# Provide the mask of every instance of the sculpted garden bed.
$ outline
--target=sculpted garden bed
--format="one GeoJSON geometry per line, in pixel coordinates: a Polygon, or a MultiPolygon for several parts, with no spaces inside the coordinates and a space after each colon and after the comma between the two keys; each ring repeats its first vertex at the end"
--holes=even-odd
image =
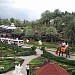
{"type": "Polygon", "coordinates": [[[5,73],[6,72],[14,69],[16,64],[21,64],[22,66],[22,64],[24,60],[25,59],[15,58],[0,58],[0,74],[3,73],[5,73]]]}
{"type": "Polygon", "coordinates": [[[71,75],[72,75],[72,72],[75,73],[74,69],[75,71],[75,60],[69,60],[63,57],[58,57],[53,55],[53,54],[47,52],[43,54],[42,53],[42,57],[36,58],[32,60],[29,62],[30,68],[30,73],[33,75],[35,75],[35,70],[36,70],[41,67],[45,65],[46,64],[51,60],[55,63],[62,67],[63,68],[71,75]]]}
{"type": "Polygon", "coordinates": [[[27,56],[36,54],[36,53],[35,49],[36,51],[36,47],[34,46],[33,46],[30,48],[24,48],[16,46],[5,44],[7,43],[0,43],[0,57],[7,57],[20,56],[27,56]]]}

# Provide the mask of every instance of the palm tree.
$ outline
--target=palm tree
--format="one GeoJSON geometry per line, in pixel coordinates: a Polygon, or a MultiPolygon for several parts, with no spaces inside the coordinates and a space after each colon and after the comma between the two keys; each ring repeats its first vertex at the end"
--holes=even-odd
{"type": "Polygon", "coordinates": [[[68,24],[65,28],[65,31],[64,31],[68,39],[70,39],[70,40],[72,44],[72,50],[74,48],[75,36],[75,20],[73,19],[72,19],[69,24],[69,26],[68,24]]]}
{"type": "Polygon", "coordinates": [[[62,18],[60,17],[56,17],[54,20],[54,24],[56,29],[58,29],[60,24],[61,24],[61,22],[62,18]]]}
{"type": "Polygon", "coordinates": [[[51,14],[52,13],[48,10],[47,10],[41,14],[41,19],[43,20],[40,20],[44,23],[42,24],[49,25],[50,24],[51,14]]]}

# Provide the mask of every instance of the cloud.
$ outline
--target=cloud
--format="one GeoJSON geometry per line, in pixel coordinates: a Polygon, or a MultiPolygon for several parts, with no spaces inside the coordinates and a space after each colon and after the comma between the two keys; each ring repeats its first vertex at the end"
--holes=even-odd
{"type": "Polygon", "coordinates": [[[62,11],[66,11],[70,12],[75,11],[74,6],[75,6],[74,1],[75,0],[0,0],[0,16],[3,17],[7,18],[12,17],[18,18],[23,20],[24,19],[32,20],[40,18],[41,13],[42,13],[46,10],[55,11],[53,10],[58,9],[62,11]]]}

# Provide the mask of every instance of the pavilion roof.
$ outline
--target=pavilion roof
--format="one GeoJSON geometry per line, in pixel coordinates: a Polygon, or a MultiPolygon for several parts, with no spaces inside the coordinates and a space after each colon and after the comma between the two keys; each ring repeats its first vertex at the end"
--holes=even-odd
{"type": "Polygon", "coordinates": [[[58,65],[54,63],[49,63],[44,66],[35,71],[36,75],[69,75],[69,73],[64,69],[58,65]]]}

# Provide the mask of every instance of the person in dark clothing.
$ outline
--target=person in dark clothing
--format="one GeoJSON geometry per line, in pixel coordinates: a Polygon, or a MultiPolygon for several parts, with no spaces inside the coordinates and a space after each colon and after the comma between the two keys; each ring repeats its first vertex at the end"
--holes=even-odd
{"type": "Polygon", "coordinates": [[[29,75],[29,68],[30,70],[28,63],[26,66],[27,75],[29,75]]]}

